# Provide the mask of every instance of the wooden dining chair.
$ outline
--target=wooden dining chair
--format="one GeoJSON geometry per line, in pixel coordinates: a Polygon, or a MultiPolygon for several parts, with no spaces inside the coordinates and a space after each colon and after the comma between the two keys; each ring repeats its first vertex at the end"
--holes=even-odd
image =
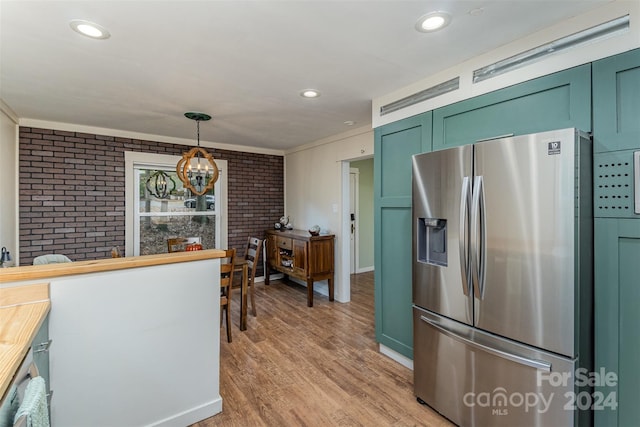
{"type": "Polygon", "coordinates": [[[236,251],[235,249],[225,250],[225,258],[221,259],[220,272],[221,275],[220,280],[221,295],[220,296],[220,304],[221,316],[220,321],[222,325],[222,313],[224,309],[226,322],[227,336],[228,342],[232,342],[231,325],[231,302],[234,266],[236,251]]]}
{"type": "MultiPolygon", "coordinates": [[[[247,292],[249,293],[251,302],[251,313],[254,317],[257,315],[255,303],[255,295],[254,286],[255,276],[263,243],[263,240],[253,237],[249,237],[247,243],[243,260],[236,262],[236,267],[235,271],[238,273],[243,273],[243,265],[246,264],[248,272],[247,275],[247,292]]],[[[242,277],[240,283],[238,287],[242,287],[242,277]]],[[[243,296],[241,292],[241,297],[243,296]]]]}
{"type": "Polygon", "coordinates": [[[167,239],[167,248],[169,253],[176,252],[180,252],[185,251],[186,245],[196,243],[201,243],[200,237],[178,237],[172,238],[167,239]]]}
{"type": "Polygon", "coordinates": [[[257,315],[255,304],[255,297],[254,286],[255,276],[264,240],[253,237],[248,237],[247,247],[245,253],[245,259],[248,265],[249,272],[248,273],[248,284],[247,284],[251,302],[251,312],[254,317],[257,315]]]}
{"type": "Polygon", "coordinates": [[[33,265],[41,265],[49,264],[68,263],[73,261],[66,256],[61,254],[48,254],[44,255],[38,256],[32,260],[33,265]]]}

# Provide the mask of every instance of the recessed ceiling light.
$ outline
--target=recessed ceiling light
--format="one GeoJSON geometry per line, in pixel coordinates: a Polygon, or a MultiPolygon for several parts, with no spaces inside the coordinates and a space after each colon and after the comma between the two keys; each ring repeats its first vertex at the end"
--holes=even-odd
{"type": "Polygon", "coordinates": [[[316,98],[320,96],[320,92],[314,89],[306,89],[300,92],[300,96],[304,97],[305,98],[316,98]]]}
{"type": "Polygon", "coordinates": [[[432,12],[422,16],[416,23],[415,27],[417,31],[424,32],[430,32],[438,30],[443,28],[449,24],[451,20],[451,15],[446,12],[439,11],[435,12],[432,12]]]}
{"type": "Polygon", "coordinates": [[[70,27],[75,31],[85,36],[96,39],[106,39],[110,37],[110,33],[103,27],[98,24],[89,21],[83,20],[71,20],[70,23],[70,27]]]}
{"type": "Polygon", "coordinates": [[[352,126],[357,122],[350,120],[346,120],[348,121],[344,121],[344,124],[348,126],[352,126]]]}

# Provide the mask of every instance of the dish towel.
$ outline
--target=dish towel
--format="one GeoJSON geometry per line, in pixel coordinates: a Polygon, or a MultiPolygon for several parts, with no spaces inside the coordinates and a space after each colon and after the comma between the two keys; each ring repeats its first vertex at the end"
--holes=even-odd
{"type": "Polygon", "coordinates": [[[16,414],[19,408],[20,404],[17,388],[15,385],[12,385],[8,392],[6,397],[4,401],[0,407],[0,427],[9,427],[13,426],[13,422],[16,414]]]}
{"type": "Polygon", "coordinates": [[[26,416],[26,427],[50,427],[48,412],[45,380],[40,376],[30,379],[27,386],[20,406],[15,416],[14,423],[22,416],[26,416]]]}

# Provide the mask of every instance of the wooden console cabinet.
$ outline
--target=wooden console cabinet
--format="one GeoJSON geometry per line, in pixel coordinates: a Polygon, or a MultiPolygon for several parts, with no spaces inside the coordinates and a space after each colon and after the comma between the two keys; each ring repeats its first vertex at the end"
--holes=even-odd
{"type": "Polygon", "coordinates": [[[328,280],[329,292],[329,300],[334,301],[334,235],[327,235],[311,236],[309,232],[304,230],[288,230],[284,231],[274,230],[266,230],[266,249],[267,267],[265,284],[269,286],[269,277],[271,269],[307,282],[307,303],[308,307],[313,307],[313,285],[315,280],[328,280]]]}

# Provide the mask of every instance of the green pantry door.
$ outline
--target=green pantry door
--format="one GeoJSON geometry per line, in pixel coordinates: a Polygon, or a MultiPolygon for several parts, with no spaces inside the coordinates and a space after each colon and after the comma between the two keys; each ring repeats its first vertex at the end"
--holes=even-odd
{"type": "Polygon", "coordinates": [[[640,150],[640,48],[598,61],[593,64],[594,177],[595,256],[594,277],[595,296],[594,300],[595,322],[595,369],[616,374],[617,380],[596,384],[594,418],[596,427],[640,426],[640,331],[640,214],[635,213],[633,189],[640,184],[634,181],[633,154],[640,150]]]}
{"type": "Polygon", "coordinates": [[[432,113],[429,112],[375,129],[374,164],[374,208],[375,318],[376,339],[379,343],[401,354],[409,359],[413,358],[412,299],[412,174],[412,155],[431,151],[432,113]]]}

